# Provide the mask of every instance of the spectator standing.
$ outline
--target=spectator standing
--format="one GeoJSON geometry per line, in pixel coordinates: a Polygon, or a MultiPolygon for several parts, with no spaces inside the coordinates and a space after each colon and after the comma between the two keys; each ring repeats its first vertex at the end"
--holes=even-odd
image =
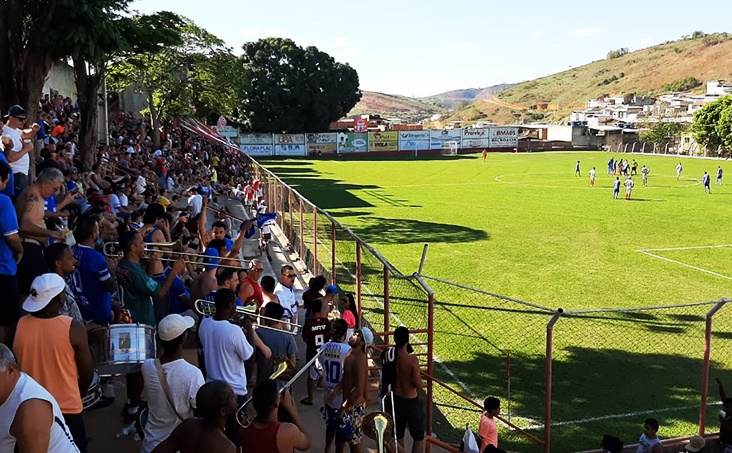
{"type": "Polygon", "coordinates": [[[30,161],[29,155],[34,149],[34,141],[37,133],[41,127],[36,123],[29,129],[23,129],[27,119],[27,113],[22,107],[15,105],[9,108],[6,118],[7,122],[3,128],[3,135],[9,136],[13,143],[12,151],[6,150],[5,154],[8,161],[14,174],[15,188],[16,194],[21,192],[29,185],[28,176],[30,161]]]}
{"type": "Polygon", "coordinates": [[[21,451],[64,453],[80,453],[76,445],[57,402],[50,393],[26,373],[21,372],[14,356],[7,346],[0,344],[0,451],[11,452],[17,449],[21,451]]]}
{"type": "Polygon", "coordinates": [[[66,303],[65,280],[54,272],[38,276],[33,282],[30,295],[23,304],[23,308],[28,314],[19,320],[13,346],[13,350],[22,369],[37,382],[47,389],[57,402],[76,445],[81,453],[86,453],[86,433],[82,413],[82,396],[86,393],[79,390],[88,388],[93,376],[92,361],[88,343],[86,330],[82,324],[59,313],[66,303]]]}
{"type": "Polygon", "coordinates": [[[649,418],[645,420],[643,427],[643,432],[639,439],[639,445],[636,453],[663,453],[663,446],[661,441],[658,437],[657,433],[659,429],[659,424],[657,420],[653,418],[649,418]]]}
{"type": "Polygon", "coordinates": [[[196,396],[204,381],[201,371],[183,358],[183,345],[187,336],[187,330],[193,327],[195,322],[192,318],[170,313],[158,323],[157,336],[164,352],[159,359],[147,359],[142,366],[144,385],[143,399],[148,402],[148,420],[143,429],[144,435],[141,452],[148,453],[169,436],[182,421],[193,416],[193,411],[196,407],[196,396]]]}
{"type": "Polygon", "coordinates": [[[285,265],[281,267],[280,280],[275,288],[274,293],[278,298],[279,302],[285,310],[285,318],[291,322],[291,330],[297,333],[296,327],[294,327],[297,323],[298,307],[294,291],[294,283],[296,278],[296,274],[293,267],[290,265],[285,265]]]}
{"type": "Polygon", "coordinates": [[[4,188],[10,183],[11,171],[10,166],[4,162],[0,162],[0,287],[3,291],[4,298],[0,303],[0,343],[11,344],[12,333],[20,316],[19,295],[17,279],[17,264],[22,257],[23,248],[19,234],[17,215],[9,197],[3,193],[4,188]]]}

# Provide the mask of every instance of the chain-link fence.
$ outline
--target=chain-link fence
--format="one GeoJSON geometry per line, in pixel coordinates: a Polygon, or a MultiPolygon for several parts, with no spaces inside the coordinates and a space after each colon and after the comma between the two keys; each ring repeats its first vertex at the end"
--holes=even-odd
{"type": "Polygon", "coordinates": [[[719,411],[716,378],[732,386],[732,307],[725,307],[725,301],[647,308],[564,312],[425,275],[401,273],[364,241],[257,163],[253,162],[272,210],[278,213],[278,225],[311,273],[324,276],[344,291],[354,294],[364,324],[370,326],[387,345],[394,328],[406,324],[413,332],[412,343],[423,367],[427,383],[428,431],[444,442],[459,443],[466,422],[477,429],[483,399],[490,395],[500,397],[503,424],[500,435],[502,448],[517,451],[573,451],[595,449],[605,432],[621,437],[628,445],[636,442],[644,419],[654,416],[661,424],[661,437],[668,438],[716,431],[719,411]]]}

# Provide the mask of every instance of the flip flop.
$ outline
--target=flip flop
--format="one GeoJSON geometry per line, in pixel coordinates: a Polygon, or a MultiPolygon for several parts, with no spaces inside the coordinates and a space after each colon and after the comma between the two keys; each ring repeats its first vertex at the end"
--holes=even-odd
{"type": "Polygon", "coordinates": [[[300,401],[300,404],[310,406],[314,405],[312,404],[314,403],[307,400],[307,399],[304,399],[300,401]]]}

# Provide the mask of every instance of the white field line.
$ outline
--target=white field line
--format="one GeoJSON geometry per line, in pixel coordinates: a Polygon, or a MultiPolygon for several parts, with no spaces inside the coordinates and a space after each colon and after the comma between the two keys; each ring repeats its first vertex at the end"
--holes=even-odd
{"type": "MultiPolygon", "coordinates": [[[[618,419],[638,416],[657,413],[678,411],[699,408],[699,405],[692,405],[688,406],[647,410],[618,414],[613,414],[602,416],[573,420],[550,423],[552,427],[558,426],[575,425],[597,421],[613,419],[618,419]]],[[[540,424],[536,424],[528,427],[523,427],[523,429],[527,430],[544,428],[544,423],[540,424]]],[[[721,405],[721,402],[710,402],[707,406],[721,405]]]]}
{"type": "Polygon", "coordinates": [[[732,244],[720,244],[722,245],[699,246],[676,247],[664,248],[642,249],[636,251],[641,253],[646,252],[651,252],[674,251],[692,250],[699,249],[710,249],[721,248],[732,247],[732,244]]]}
{"type": "Polygon", "coordinates": [[[638,250],[638,252],[657,259],[673,263],[715,276],[718,277],[730,280],[732,280],[732,277],[721,274],[702,268],[695,266],[679,261],[668,258],[658,255],[642,250],[638,250]]]}
{"type": "MultiPolygon", "coordinates": [[[[433,351],[433,360],[449,375],[455,380],[458,384],[471,398],[476,398],[475,394],[468,388],[466,384],[461,381],[441,360],[433,351]]],[[[370,289],[368,285],[364,285],[365,289],[371,296],[381,307],[383,309],[385,308],[383,303],[370,289]]],[[[356,277],[336,255],[336,261],[342,266],[355,282],[356,277]]],[[[390,312],[390,316],[399,326],[405,326],[398,316],[390,312]]],[[[415,343],[420,343],[421,341],[414,334],[410,333],[410,336],[415,343]]],[[[319,238],[317,242],[330,252],[330,250],[319,238]]],[[[428,348],[424,345],[420,345],[426,353],[428,348]]]]}

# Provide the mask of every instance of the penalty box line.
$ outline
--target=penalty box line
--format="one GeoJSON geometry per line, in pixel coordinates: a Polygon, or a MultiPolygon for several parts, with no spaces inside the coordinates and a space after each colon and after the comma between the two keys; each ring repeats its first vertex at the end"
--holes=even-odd
{"type": "Polygon", "coordinates": [[[712,275],[723,279],[732,280],[732,277],[693,265],[652,253],[650,250],[657,251],[692,250],[690,249],[720,248],[732,246],[732,244],[728,245],[712,246],[686,247],[660,249],[655,249],[637,250],[637,252],[651,257],[657,259],[679,265],[690,268],[694,270],[712,275]]]}

